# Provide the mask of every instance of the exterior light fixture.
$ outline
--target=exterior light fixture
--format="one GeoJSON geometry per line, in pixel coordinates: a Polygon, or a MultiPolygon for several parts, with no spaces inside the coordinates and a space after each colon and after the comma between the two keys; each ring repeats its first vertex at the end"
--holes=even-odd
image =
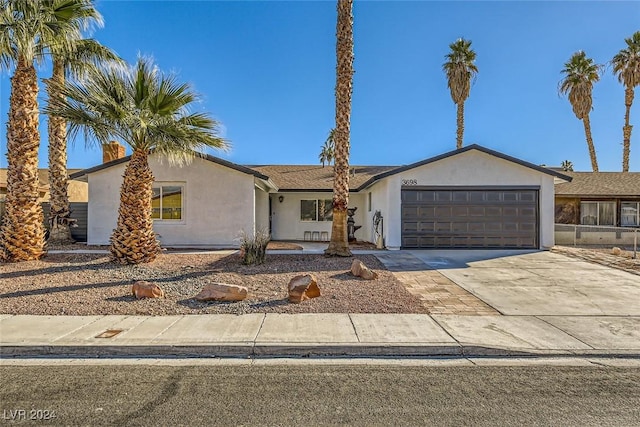
{"type": "Polygon", "coordinates": [[[284,197],[285,196],[281,195],[278,197],[279,202],[282,203],[284,199],[284,197]]]}

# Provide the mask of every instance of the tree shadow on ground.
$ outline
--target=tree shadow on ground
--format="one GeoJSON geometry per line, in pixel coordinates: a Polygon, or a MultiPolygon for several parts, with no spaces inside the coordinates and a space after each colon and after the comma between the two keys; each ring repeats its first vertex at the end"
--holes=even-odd
{"type": "Polygon", "coordinates": [[[119,281],[115,282],[107,282],[91,284],[60,286],[49,287],[37,289],[18,291],[0,294],[0,298],[4,299],[7,298],[15,298],[27,296],[44,295],[59,292],[71,292],[86,289],[91,289],[109,287],[124,286],[131,285],[130,281],[119,281]]]}
{"type": "Polygon", "coordinates": [[[370,268],[377,270],[386,270],[383,264],[373,255],[362,255],[351,257],[329,257],[319,254],[269,254],[263,264],[255,265],[243,265],[240,258],[235,254],[222,257],[208,264],[206,269],[213,270],[217,269],[229,272],[234,272],[238,274],[247,276],[259,274],[302,273],[307,273],[331,271],[350,271],[353,260],[358,259],[370,268]]]}

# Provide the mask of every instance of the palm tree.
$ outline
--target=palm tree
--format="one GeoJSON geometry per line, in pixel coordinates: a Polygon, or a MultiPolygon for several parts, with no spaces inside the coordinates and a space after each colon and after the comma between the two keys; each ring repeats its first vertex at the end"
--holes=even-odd
{"type": "Polygon", "coordinates": [[[209,147],[227,149],[228,143],[218,135],[218,123],[205,113],[190,113],[186,110],[199,97],[188,84],[179,83],[174,75],[164,75],[149,58],[139,58],[135,67],[114,63],[105,64],[100,68],[88,70],[82,82],[69,82],[64,87],[55,81],[51,84],[61,91],[61,97],[51,100],[47,112],[61,117],[70,123],[69,131],[72,137],[81,131],[87,141],[103,144],[114,139],[122,140],[132,148],[132,156],[125,170],[120,195],[120,203],[117,226],[110,239],[110,250],[116,260],[122,263],[134,264],[153,261],[159,252],[160,246],[153,229],[151,216],[152,186],[154,178],[147,161],[150,151],[166,157],[171,164],[184,164],[196,155],[196,151],[209,147]]]}
{"type": "Polygon", "coordinates": [[[591,161],[593,171],[597,173],[598,167],[595,149],[592,137],[589,116],[592,106],[592,96],[593,84],[599,80],[602,66],[594,63],[593,59],[587,58],[585,52],[579,51],[572,55],[568,62],[564,63],[564,68],[561,72],[566,75],[560,83],[559,90],[561,94],[567,94],[574,113],[578,119],[583,121],[586,139],[591,161]]]}
{"type": "Polygon", "coordinates": [[[611,62],[613,68],[613,72],[617,75],[619,82],[625,86],[625,123],[623,127],[623,163],[622,168],[623,172],[629,172],[630,142],[632,127],[629,123],[630,110],[634,99],[634,88],[640,85],[640,31],[634,33],[631,37],[625,39],[627,47],[614,56],[611,62]]]}
{"type": "Polygon", "coordinates": [[[573,170],[573,163],[569,160],[565,160],[561,162],[561,167],[563,171],[568,171],[572,172],[573,170]]]}
{"type": "MultiPolygon", "coordinates": [[[[68,183],[67,160],[67,124],[65,120],[59,117],[50,115],[48,119],[49,152],[50,215],[49,213],[50,233],[48,242],[58,244],[73,243],[70,227],[75,221],[71,217],[67,189],[68,183]]],[[[97,66],[101,61],[117,60],[118,58],[111,50],[91,39],[73,38],[58,45],[54,44],[51,48],[53,59],[53,72],[51,80],[63,85],[68,75],[80,75],[90,67],[97,66]]],[[[72,16],[69,20],[81,30],[88,28],[90,24],[101,25],[102,21],[101,16],[93,6],[91,1],[83,0],[69,0],[69,8],[72,16]]],[[[47,83],[46,89],[50,98],[60,97],[54,86],[47,83]]],[[[61,36],[69,39],[69,32],[61,36]]]]}
{"type": "Polygon", "coordinates": [[[65,38],[60,34],[68,34],[70,38],[78,36],[76,27],[69,23],[69,0],[0,0],[0,64],[5,69],[15,68],[12,78],[7,136],[7,193],[5,203],[5,211],[0,228],[0,259],[11,261],[24,261],[40,259],[45,253],[45,235],[43,221],[43,211],[38,199],[38,152],[40,141],[38,100],[38,82],[35,65],[43,60],[47,49],[54,43],[65,45],[65,38]]]}
{"type": "Polygon", "coordinates": [[[459,150],[463,145],[464,121],[464,104],[469,95],[472,82],[478,72],[475,62],[476,58],[476,53],[471,47],[471,41],[461,38],[449,45],[450,51],[445,57],[446,61],[443,65],[443,70],[447,76],[448,84],[453,102],[457,105],[457,134],[456,145],[459,150]]]}
{"type": "Polygon", "coordinates": [[[349,162],[351,101],[353,78],[353,0],[337,0],[336,55],[337,59],[335,96],[336,100],[336,124],[333,137],[335,145],[335,158],[333,192],[333,217],[331,239],[325,254],[332,256],[351,256],[348,243],[347,226],[347,210],[349,198],[349,162]]]}
{"type": "Polygon", "coordinates": [[[335,153],[335,145],[334,138],[335,130],[331,129],[330,133],[325,141],[323,146],[321,146],[321,151],[319,157],[321,163],[324,168],[326,161],[329,166],[334,159],[335,153]]]}

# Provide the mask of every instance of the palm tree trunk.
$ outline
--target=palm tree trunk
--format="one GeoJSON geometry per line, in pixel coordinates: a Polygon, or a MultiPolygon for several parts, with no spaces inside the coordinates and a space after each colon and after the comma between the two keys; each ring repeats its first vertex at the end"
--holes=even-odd
{"type": "Polygon", "coordinates": [[[117,227],[112,234],[110,251],[118,262],[126,264],[136,264],[154,261],[160,251],[160,244],[153,229],[153,221],[151,217],[152,186],[154,179],[152,172],[148,164],[148,153],[142,149],[133,152],[131,159],[125,170],[123,183],[121,189],[119,213],[117,227]]]}
{"type": "Polygon", "coordinates": [[[464,120],[464,102],[457,103],[457,142],[456,144],[458,150],[463,147],[464,120]]]}
{"type": "Polygon", "coordinates": [[[0,229],[0,258],[9,261],[22,261],[37,260],[45,254],[45,237],[43,212],[39,199],[38,160],[38,151],[40,142],[39,125],[39,115],[37,99],[38,91],[38,81],[34,65],[19,57],[14,75],[11,79],[11,89],[9,115],[7,134],[7,156],[8,160],[6,205],[0,229]]]}
{"type": "MultiPolygon", "coordinates": [[[[67,159],[67,143],[66,124],[65,120],[59,117],[50,115],[48,119],[49,149],[48,154],[49,164],[50,210],[49,218],[50,232],[48,243],[63,244],[74,243],[71,233],[70,227],[75,221],[70,218],[70,212],[67,188],[68,184],[67,159]]],[[[65,81],[64,65],[62,61],[54,59],[52,80],[61,84],[65,81]]],[[[47,85],[48,94],[50,99],[58,99],[62,95],[51,85],[47,85]]]]}
{"type": "Polygon", "coordinates": [[[589,115],[588,114],[583,117],[583,121],[585,133],[587,144],[592,166],[593,172],[598,172],[598,167],[595,149],[594,144],[592,138],[589,115]]]}
{"type": "Polygon", "coordinates": [[[337,59],[336,72],[336,123],[334,139],[335,145],[333,197],[333,217],[331,239],[325,254],[332,256],[351,256],[348,243],[347,224],[347,210],[349,198],[349,166],[351,101],[353,74],[353,0],[338,0],[337,4],[336,55],[337,59]]]}
{"type": "Polygon", "coordinates": [[[622,172],[628,172],[629,170],[630,142],[632,127],[629,123],[630,117],[630,110],[633,102],[634,96],[634,88],[626,86],[625,91],[625,124],[623,128],[623,159],[622,172]]]}

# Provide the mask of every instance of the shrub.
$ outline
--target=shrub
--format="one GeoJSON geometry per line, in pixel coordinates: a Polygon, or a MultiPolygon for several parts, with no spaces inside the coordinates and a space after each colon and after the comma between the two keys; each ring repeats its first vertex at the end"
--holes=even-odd
{"type": "Polygon", "coordinates": [[[242,263],[246,265],[251,265],[262,264],[265,262],[266,254],[266,249],[271,237],[268,231],[264,230],[259,230],[252,235],[242,232],[240,238],[240,246],[242,259],[242,263]]]}

